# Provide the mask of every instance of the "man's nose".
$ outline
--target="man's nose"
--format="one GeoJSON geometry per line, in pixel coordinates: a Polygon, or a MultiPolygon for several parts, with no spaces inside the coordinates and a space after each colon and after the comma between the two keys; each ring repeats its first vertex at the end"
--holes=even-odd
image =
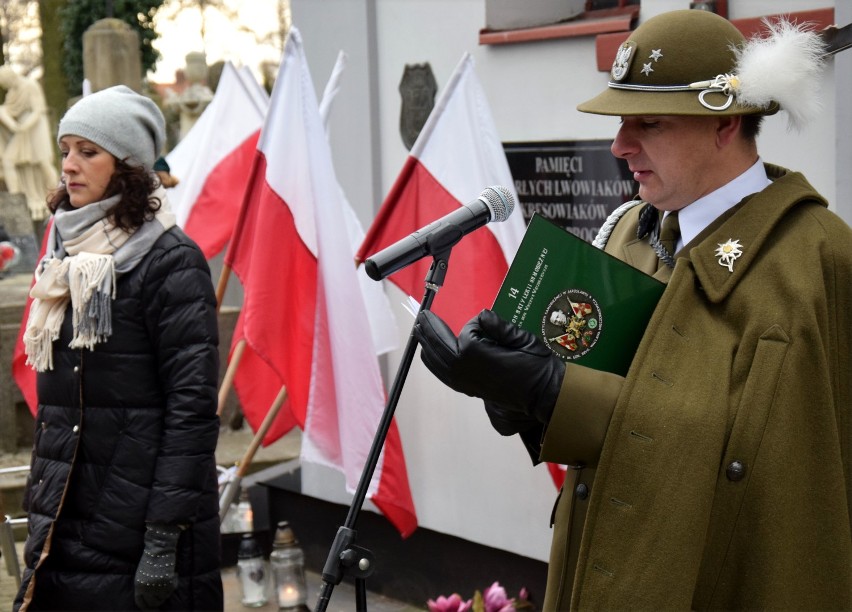
{"type": "Polygon", "coordinates": [[[626,158],[638,151],[639,147],[638,142],[632,134],[632,131],[628,129],[626,125],[622,124],[617,133],[611,147],[611,151],[614,156],[618,158],[626,158]]]}

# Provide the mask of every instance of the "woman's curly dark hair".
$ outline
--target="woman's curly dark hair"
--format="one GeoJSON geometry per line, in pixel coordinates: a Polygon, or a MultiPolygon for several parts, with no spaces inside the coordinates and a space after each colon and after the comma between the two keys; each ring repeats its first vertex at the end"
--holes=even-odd
{"type": "MultiPolygon", "coordinates": [[[[117,227],[128,232],[134,231],[146,221],[151,221],[162,205],[160,199],[151,195],[160,184],[156,174],[141,166],[132,166],[120,160],[116,160],[115,170],[107,186],[104,199],[118,194],[122,195],[121,199],[108,213],[113,219],[117,227]]],[[[69,196],[64,182],[48,196],[47,203],[49,210],[53,213],[64,204],[70,205],[69,196]]]]}

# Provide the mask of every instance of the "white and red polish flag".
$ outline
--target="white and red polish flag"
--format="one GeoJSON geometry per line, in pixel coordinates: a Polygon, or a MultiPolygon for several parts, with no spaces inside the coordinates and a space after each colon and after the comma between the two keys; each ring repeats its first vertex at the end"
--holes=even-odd
{"type": "Polygon", "coordinates": [[[187,135],[165,156],[171,172],[181,182],[169,191],[169,199],[178,224],[199,246],[208,260],[222,251],[230,238],[239,212],[260,131],[268,106],[268,96],[252,76],[238,70],[230,63],[225,63],[214,97],[187,135]]]}
{"type": "MultiPolygon", "coordinates": [[[[360,261],[477,198],[486,186],[503,185],[517,198],[509,166],[484,93],[475,73],[473,57],[465,53],[417,138],[404,165],[367,234],[356,257],[360,261]]],[[[432,309],[457,332],[476,313],[491,306],[525,231],[522,211],[517,207],[508,219],[500,223],[489,223],[483,228],[467,235],[453,248],[443,288],[437,293],[432,309]]],[[[424,291],[424,281],[432,261],[428,256],[387,278],[408,295],[420,299],[424,291]]]]}
{"type": "MultiPolygon", "coordinates": [[[[357,273],[360,289],[364,298],[377,354],[381,355],[397,348],[398,342],[395,316],[384,288],[384,281],[377,282],[369,278],[363,266],[358,266],[357,273]]],[[[347,62],[347,55],[340,51],[324,91],[319,107],[319,112],[326,134],[329,134],[331,106],[339,90],[339,83],[347,62]]],[[[341,196],[344,200],[344,217],[352,250],[353,262],[356,252],[366,234],[357,215],[345,195],[341,187],[341,196]]]]}
{"type": "MultiPolygon", "coordinates": [[[[473,57],[465,53],[421,131],[357,254],[359,262],[472,200],[487,186],[501,185],[510,190],[517,201],[513,179],[483,90],[475,74],[473,57]]],[[[467,235],[453,248],[444,285],[436,295],[432,308],[457,334],[469,319],[482,309],[491,306],[524,234],[525,226],[521,210],[517,206],[508,220],[500,223],[492,223],[467,235]]],[[[431,259],[424,258],[387,278],[408,295],[418,298],[422,296],[431,259]]],[[[546,464],[557,489],[565,479],[565,466],[546,464]]]]}
{"type": "MultiPolygon", "coordinates": [[[[247,420],[256,431],[282,385],[289,396],[263,443],[271,443],[295,426],[303,428],[302,459],[342,471],[349,491],[356,488],[385,406],[385,392],[344,221],[345,203],[335,175],[331,155],[298,31],[294,26],[290,32],[257,148],[244,202],[224,260],[243,283],[244,301],[234,335],[234,344],[243,338],[247,345],[233,381],[247,420]]],[[[405,537],[411,533],[417,524],[400,438],[394,421],[390,429],[367,496],[405,537]]]]}

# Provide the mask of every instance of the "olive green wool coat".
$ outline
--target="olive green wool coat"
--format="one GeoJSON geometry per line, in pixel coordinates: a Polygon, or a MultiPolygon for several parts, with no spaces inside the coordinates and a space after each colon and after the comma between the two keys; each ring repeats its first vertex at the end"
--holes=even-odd
{"type": "MultiPolygon", "coordinates": [[[[676,266],[625,378],[570,364],[542,447],[541,460],[574,465],[557,503],[545,609],[659,610],[670,609],[852,609],[852,551],[850,453],[852,361],[852,233],[801,175],[767,165],[772,184],[719,219],[679,253],[676,266]],[[738,240],[743,252],[730,271],[718,262],[717,249],[729,240],[738,240]]],[[[656,256],[635,232],[639,205],[620,219],[608,241],[606,251],[649,273],[656,269],[656,256]]]]}

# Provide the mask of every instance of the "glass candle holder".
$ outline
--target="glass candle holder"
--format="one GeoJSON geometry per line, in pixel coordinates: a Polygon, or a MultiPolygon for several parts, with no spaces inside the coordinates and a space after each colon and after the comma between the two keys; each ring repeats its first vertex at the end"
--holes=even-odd
{"type": "Polygon", "coordinates": [[[278,523],[273,545],[273,549],[270,555],[270,560],[278,602],[279,610],[290,610],[302,608],[307,602],[307,587],[304,570],[304,552],[299,546],[292,530],[286,520],[278,523]]]}
{"type": "Polygon", "coordinates": [[[268,593],[270,581],[268,567],[258,544],[251,534],[245,534],[242,539],[238,550],[237,573],[242,594],[241,603],[247,607],[259,607],[265,605],[268,600],[268,593]]]}

